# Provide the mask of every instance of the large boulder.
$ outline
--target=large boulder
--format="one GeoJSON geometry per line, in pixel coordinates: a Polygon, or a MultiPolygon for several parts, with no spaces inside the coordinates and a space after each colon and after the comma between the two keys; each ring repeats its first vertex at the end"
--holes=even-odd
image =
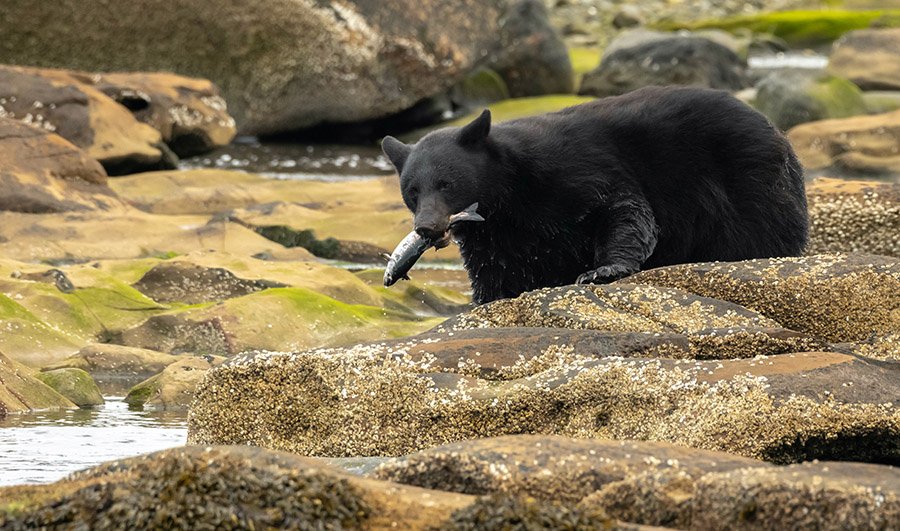
{"type": "Polygon", "coordinates": [[[848,33],[835,42],[833,50],[829,58],[828,70],[834,74],[849,79],[865,90],[900,90],[900,28],[856,30],[848,33]]]}
{"type": "Polygon", "coordinates": [[[833,118],[843,118],[858,115],[866,114],[867,108],[861,92],[853,83],[841,78],[833,77],[818,78],[803,74],[786,74],[782,72],[771,74],[756,84],[756,94],[752,102],[753,106],[765,115],[780,129],[787,130],[802,123],[833,118]]]}
{"type": "Polygon", "coordinates": [[[624,282],[677,288],[703,296],[726,300],[754,310],[791,328],[836,342],[864,340],[876,335],[896,332],[900,327],[900,260],[893,258],[880,256],[836,254],[752,260],[738,262],[720,262],[674,265],[641,272],[631,276],[624,282]]]}
{"type": "Polygon", "coordinates": [[[111,175],[174,167],[174,160],[163,143],[159,131],[137,120],[126,107],[118,103],[91,84],[90,74],[60,70],[0,66],[0,115],[36,125],[46,130],[54,132],[84,150],[91,157],[99,161],[111,175]]]}
{"type": "Polygon", "coordinates": [[[884,255],[900,258],[900,184],[874,181],[851,181],[844,179],[818,178],[808,184],[806,190],[810,219],[810,236],[807,253],[811,254],[830,253],[860,253],[884,255]]]}
{"type": "Polygon", "coordinates": [[[18,3],[6,7],[0,19],[0,62],[72,68],[91,71],[162,70],[209,79],[219,86],[241,130],[249,134],[270,134],[328,123],[345,123],[381,118],[403,111],[426,99],[440,95],[478,66],[494,66],[507,76],[512,92],[530,93],[571,87],[571,69],[561,42],[549,26],[540,0],[426,0],[401,0],[389,3],[366,0],[316,2],[280,0],[267,3],[265,10],[249,0],[200,5],[189,1],[145,0],[87,8],[76,0],[51,5],[18,3]],[[40,38],[42,46],[34,47],[33,38],[40,38]]]}
{"type": "Polygon", "coordinates": [[[640,39],[633,45],[615,45],[612,51],[607,51],[596,69],[584,75],[578,94],[597,96],[607,96],[623,94],[645,86],[662,85],[686,85],[722,89],[734,91],[744,88],[748,85],[746,74],[746,62],[727,47],[704,37],[671,35],[665,38],[640,39]]]}
{"type": "Polygon", "coordinates": [[[107,176],[102,166],[74,145],[46,128],[29,125],[2,116],[0,111],[0,211],[8,211],[28,213],[46,213],[95,210],[123,210],[126,206],[107,185],[107,176]]]}
{"type": "Polygon", "coordinates": [[[844,173],[881,174],[900,174],[900,153],[897,148],[900,143],[900,110],[876,115],[824,120],[800,125],[793,128],[788,132],[788,138],[805,168],[814,169],[833,168],[844,173]]]}

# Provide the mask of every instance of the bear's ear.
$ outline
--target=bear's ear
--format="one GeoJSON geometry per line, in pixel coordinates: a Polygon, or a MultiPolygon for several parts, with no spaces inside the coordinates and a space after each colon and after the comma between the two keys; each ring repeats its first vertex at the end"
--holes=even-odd
{"type": "Polygon", "coordinates": [[[490,110],[485,109],[480,116],[473,121],[462,128],[459,133],[458,140],[461,145],[474,145],[486,139],[489,135],[491,124],[491,115],[490,110]]]}
{"type": "Polygon", "coordinates": [[[389,159],[399,174],[402,172],[402,168],[412,148],[402,142],[391,136],[386,136],[382,142],[382,150],[389,159]]]}

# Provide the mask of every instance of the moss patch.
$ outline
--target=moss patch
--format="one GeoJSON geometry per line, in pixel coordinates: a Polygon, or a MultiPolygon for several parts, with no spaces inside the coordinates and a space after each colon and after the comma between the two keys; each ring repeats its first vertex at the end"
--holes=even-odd
{"type": "Polygon", "coordinates": [[[767,13],[729,18],[721,20],[710,20],[693,23],[681,23],[663,22],[656,25],[659,29],[670,30],[686,29],[694,31],[702,29],[716,28],[735,33],[748,30],[755,33],[771,34],[783,39],[793,46],[822,44],[833,41],[849,31],[871,27],[875,23],[883,27],[900,27],[900,10],[892,9],[882,10],[856,11],[835,9],[833,10],[803,10],[767,13]]]}
{"type": "Polygon", "coordinates": [[[35,374],[37,378],[67,398],[80,407],[88,407],[102,405],[104,400],[100,391],[96,384],[89,374],[83,370],[75,368],[62,368],[35,374]]]}

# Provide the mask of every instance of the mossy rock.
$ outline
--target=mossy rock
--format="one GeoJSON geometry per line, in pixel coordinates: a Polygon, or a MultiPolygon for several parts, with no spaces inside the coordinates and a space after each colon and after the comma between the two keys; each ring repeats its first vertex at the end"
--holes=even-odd
{"type": "Polygon", "coordinates": [[[890,9],[862,11],[831,9],[829,10],[803,10],[765,13],[754,15],[732,17],[721,20],[709,20],[692,23],[684,23],[662,22],[656,25],[661,29],[671,30],[686,29],[693,31],[703,29],[716,28],[735,33],[746,31],[770,34],[782,39],[792,46],[823,44],[833,41],[849,31],[866,28],[876,24],[882,27],[900,27],[900,9],[890,9]]]}
{"type": "Polygon", "coordinates": [[[900,109],[900,91],[867,91],[862,94],[868,114],[874,114],[892,112],[900,109]]]}
{"type": "Polygon", "coordinates": [[[492,103],[510,98],[509,91],[505,82],[501,76],[493,70],[481,67],[471,73],[462,81],[451,89],[450,94],[452,100],[460,105],[467,107],[492,103]]]}
{"type": "Polygon", "coordinates": [[[85,370],[74,368],[61,368],[35,374],[37,378],[82,408],[101,405],[105,403],[102,395],[97,385],[89,374],[85,370]]]}
{"type": "Polygon", "coordinates": [[[849,80],[831,76],[811,78],[805,76],[777,73],[769,76],[758,84],[753,106],[768,117],[776,126],[785,131],[799,124],[826,119],[841,118],[865,114],[867,110],[862,91],[849,80]]]}

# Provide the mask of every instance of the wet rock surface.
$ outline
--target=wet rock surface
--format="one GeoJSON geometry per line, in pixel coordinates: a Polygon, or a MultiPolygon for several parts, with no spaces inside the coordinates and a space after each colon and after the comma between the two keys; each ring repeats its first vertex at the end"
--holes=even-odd
{"type": "Polygon", "coordinates": [[[461,365],[456,371],[440,370],[406,355],[406,351],[376,344],[295,354],[270,353],[236,357],[207,375],[199,387],[189,423],[189,441],[198,444],[253,444],[310,455],[335,456],[400,455],[453,441],[517,433],[544,433],[583,437],[631,438],[664,441],[785,463],[817,458],[850,459],[890,462],[898,456],[897,367],[838,353],[800,353],[741,360],[693,361],[583,357],[562,347],[550,350],[542,363],[519,367],[507,381],[478,379],[477,361],[461,365]]]}
{"type": "Polygon", "coordinates": [[[125,205],[107,185],[107,176],[102,166],[73,144],[48,130],[7,118],[0,114],[0,211],[27,213],[49,213],[97,210],[125,210],[125,205]]]}
{"type": "Polygon", "coordinates": [[[285,284],[268,281],[240,279],[225,268],[209,268],[187,262],[175,262],[159,264],[143,275],[132,287],[160,303],[182,302],[189,305],[223,300],[250,294],[272,287],[285,287],[285,284]]]}
{"type": "Polygon", "coordinates": [[[867,109],[863,94],[855,84],[843,78],[794,73],[774,72],[755,85],[756,93],[751,104],[766,116],[780,129],[785,131],[799,124],[820,120],[842,118],[867,114],[867,109]]]}
{"type": "Polygon", "coordinates": [[[102,92],[131,111],[135,118],[160,132],[163,141],[178,157],[186,157],[204,153],[229,144],[236,134],[235,120],[228,114],[226,102],[215,85],[208,80],[155,72],[130,72],[83,75],[102,92]]]}

